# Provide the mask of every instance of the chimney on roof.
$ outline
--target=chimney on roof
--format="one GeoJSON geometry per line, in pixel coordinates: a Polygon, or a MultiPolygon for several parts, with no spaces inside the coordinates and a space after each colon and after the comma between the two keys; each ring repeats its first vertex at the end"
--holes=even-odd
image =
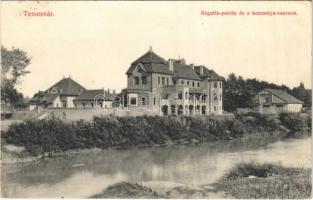
{"type": "Polygon", "coordinates": [[[153,52],[152,47],[150,44],[149,51],[149,52],[153,52]]]}
{"type": "Polygon", "coordinates": [[[200,75],[203,75],[204,67],[202,66],[200,66],[200,75]]]}
{"type": "Polygon", "coordinates": [[[108,88],[107,92],[108,90],[108,93],[110,93],[110,89],[108,88]]]}
{"type": "Polygon", "coordinates": [[[113,94],[116,94],[116,92],[117,91],[113,90],[113,94]]]}
{"type": "Polygon", "coordinates": [[[173,59],[169,59],[168,63],[169,67],[169,71],[174,71],[174,65],[173,67],[174,63],[174,60],[173,59]]]}
{"type": "Polygon", "coordinates": [[[194,64],[190,64],[190,66],[194,71],[194,64]]]}

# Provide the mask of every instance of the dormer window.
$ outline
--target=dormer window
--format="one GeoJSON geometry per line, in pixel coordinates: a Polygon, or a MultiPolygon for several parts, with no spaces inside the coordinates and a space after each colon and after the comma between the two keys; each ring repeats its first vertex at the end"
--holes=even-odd
{"type": "Polygon", "coordinates": [[[137,72],[140,73],[144,73],[144,70],[142,64],[139,63],[137,66],[137,72]]]}
{"type": "Polygon", "coordinates": [[[57,89],[55,88],[54,88],[49,92],[52,93],[57,93],[57,89]]]}

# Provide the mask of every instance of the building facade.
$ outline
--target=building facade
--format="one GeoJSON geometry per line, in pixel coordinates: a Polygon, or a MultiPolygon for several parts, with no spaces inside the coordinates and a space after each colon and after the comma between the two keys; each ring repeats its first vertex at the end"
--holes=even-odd
{"type": "Polygon", "coordinates": [[[30,110],[33,110],[37,108],[73,108],[75,107],[74,102],[73,100],[77,97],[84,91],[86,90],[85,88],[75,81],[69,77],[70,78],[64,78],[62,79],[46,90],[37,92],[29,101],[29,106],[30,110]]]}
{"type": "Polygon", "coordinates": [[[256,109],[259,112],[263,114],[277,114],[285,112],[288,113],[297,113],[301,112],[303,102],[284,91],[280,90],[270,89],[264,89],[256,95],[255,99],[256,109]]]}
{"type": "Polygon", "coordinates": [[[150,50],[142,56],[133,62],[127,71],[127,88],[123,89],[121,95],[121,99],[123,107],[130,110],[137,109],[147,109],[158,113],[161,115],[219,115],[223,113],[223,78],[218,75],[212,70],[209,69],[202,65],[186,64],[185,59],[170,59],[166,60],[154,53],[150,47],[150,50]]]}
{"type": "Polygon", "coordinates": [[[113,103],[112,103],[115,97],[115,94],[111,94],[109,90],[107,91],[103,90],[105,89],[101,89],[99,90],[86,90],[82,92],[79,96],[74,99],[74,104],[76,108],[111,108],[113,103]]]}

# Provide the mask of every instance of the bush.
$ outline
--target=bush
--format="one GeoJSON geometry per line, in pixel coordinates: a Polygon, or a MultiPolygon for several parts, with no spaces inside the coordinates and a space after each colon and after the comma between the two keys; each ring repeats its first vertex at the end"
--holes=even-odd
{"type": "MultiPolygon", "coordinates": [[[[120,117],[116,116],[96,117],[90,122],[81,120],[71,123],[52,118],[46,120],[26,121],[20,124],[14,124],[10,126],[7,132],[2,134],[3,142],[20,146],[24,146],[28,152],[36,155],[64,151],[74,149],[95,148],[102,148],[102,149],[114,147],[120,148],[137,147],[159,145],[165,145],[171,143],[194,143],[208,141],[213,141],[234,138],[240,138],[246,133],[251,133],[268,131],[270,132],[278,129],[278,123],[273,119],[254,113],[246,115],[239,115],[234,119],[227,119],[219,120],[206,117],[193,117],[183,116],[179,117],[169,116],[136,116],[120,117]]],[[[297,127],[297,129],[302,126],[296,119],[289,116],[281,115],[281,120],[283,124],[288,124],[292,128],[297,127]]]]}
{"type": "Polygon", "coordinates": [[[304,119],[299,116],[301,115],[294,113],[282,113],[279,115],[279,119],[281,123],[281,124],[287,128],[292,131],[299,131],[307,127],[307,124],[306,124],[304,119]]]}

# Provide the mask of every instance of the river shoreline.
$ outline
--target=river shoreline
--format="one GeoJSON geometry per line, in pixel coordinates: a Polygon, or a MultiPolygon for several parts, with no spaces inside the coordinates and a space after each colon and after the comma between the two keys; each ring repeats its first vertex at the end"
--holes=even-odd
{"type": "Polygon", "coordinates": [[[6,145],[4,145],[0,148],[2,149],[1,154],[1,164],[6,165],[14,164],[19,163],[24,163],[35,162],[48,159],[56,158],[62,156],[81,155],[95,153],[99,153],[103,152],[107,150],[114,150],[121,151],[135,149],[156,148],[160,148],[172,146],[197,146],[205,144],[210,144],[212,145],[220,143],[229,142],[244,141],[249,142],[267,138],[272,140],[273,143],[277,141],[292,138],[300,138],[311,137],[310,132],[306,131],[298,132],[297,133],[291,132],[281,132],[277,131],[274,133],[266,133],[268,132],[249,134],[245,134],[240,138],[233,138],[225,140],[213,141],[209,141],[192,143],[187,141],[178,143],[171,143],[163,145],[157,145],[149,146],[145,145],[139,146],[135,146],[126,148],[112,147],[104,149],[97,148],[87,149],[82,149],[68,150],[64,152],[55,152],[49,155],[48,154],[37,156],[32,156],[25,152],[25,148],[12,145],[7,145],[10,146],[9,150],[6,145]]]}

